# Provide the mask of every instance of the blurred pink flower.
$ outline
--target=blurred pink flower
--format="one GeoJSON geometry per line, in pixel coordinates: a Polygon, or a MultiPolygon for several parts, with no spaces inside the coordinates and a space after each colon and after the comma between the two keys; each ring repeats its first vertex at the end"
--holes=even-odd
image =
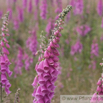
{"type": "Polygon", "coordinates": [[[87,33],[91,31],[91,28],[87,25],[81,25],[83,26],[78,26],[76,29],[77,33],[81,35],[81,36],[85,36],[87,33]]]}
{"type": "Polygon", "coordinates": [[[98,0],[97,8],[97,12],[99,16],[102,16],[103,9],[103,5],[102,0],[98,0]]]}
{"type": "Polygon", "coordinates": [[[96,43],[93,39],[93,42],[91,46],[91,58],[96,57],[100,56],[99,55],[99,50],[98,43],[96,43]]]}
{"type": "Polygon", "coordinates": [[[71,46],[71,50],[70,54],[73,55],[77,53],[81,53],[83,48],[83,47],[79,40],[75,43],[75,44],[71,46]]]}
{"type": "Polygon", "coordinates": [[[41,14],[40,15],[42,19],[46,19],[47,12],[47,8],[48,4],[47,6],[47,0],[43,0],[40,8],[41,10],[41,14]]]}

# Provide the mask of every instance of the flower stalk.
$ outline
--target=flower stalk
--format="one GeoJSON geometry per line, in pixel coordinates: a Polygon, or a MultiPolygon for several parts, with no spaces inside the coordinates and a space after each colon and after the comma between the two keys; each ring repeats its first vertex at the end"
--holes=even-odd
{"type": "Polygon", "coordinates": [[[35,96],[33,103],[51,103],[51,101],[54,95],[54,91],[56,87],[54,84],[57,79],[57,78],[59,74],[60,73],[58,68],[59,64],[59,60],[58,55],[59,57],[59,51],[57,49],[59,46],[59,44],[58,44],[60,40],[61,35],[60,33],[63,29],[62,24],[64,24],[64,18],[71,9],[72,8],[71,6],[67,6],[66,9],[63,10],[59,15],[59,17],[55,24],[55,27],[49,40],[47,43],[47,45],[45,45],[46,43],[44,40],[46,39],[42,36],[43,37],[43,41],[41,41],[42,43],[40,49],[41,47],[41,53],[42,53],[39,58],[38,63],[36,65],[35,69],[37,73],[37,76],[35,77],[33,82],[32,85],[34,87],[34,91],[32,95],[34,98],[35,96]]]}

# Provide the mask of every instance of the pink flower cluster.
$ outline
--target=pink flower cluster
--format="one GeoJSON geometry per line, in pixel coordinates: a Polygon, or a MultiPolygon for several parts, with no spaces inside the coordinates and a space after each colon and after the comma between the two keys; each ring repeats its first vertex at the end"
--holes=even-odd
{"type": "Polygon", "coordinates": [[[85,36],[87,33],[91,31],[91,28],[87,25],[83,25],[76,28],[77,33],[81,35],[81,36],[85,36]]]}
{"type": "Polygon", "coordinates": [[[94,93],[90,102],[93,103],[102,103],[103,101],[103,96],[102,98],[103,94],[103,74],[102,77],[98,80],[97,85],[96,93],[94,93]]]}
{"type": "Polygon", "coordinates": [[[10,48],[10,44],[9,46],[8,41],[6,38],[6,36],[9,36],[8,32],[7,34],[8,30],[7,26],[8,24],[8,18],[9,14],[7,13],[3,19],[3,25],[1,29],[2,31],[2,36],[0,36],[0,68],[1,78],[0,82],[1,82],[3,88],[5,88],[5,91],[7,95],[10,94],[11,91],[9,91],[10,86],[11,88],[11,84],[10,84],[8,79],[7,78],[7,74],[9,77],[13,74],[12,73],[9,69],[9,65],[11,64],[8,58],[8,56],[9,52],[7,48],[10,48]]]}
{"type": "MultiPolygon", "coordinates": [[[[44,51],[44,55],[40,58],[39,57],[39,62],[36,66],[35,69],[38,75],[35,78],[33,84],[32,84],[35,89],[34,90],[33,94],[32,94],[35,98],[33,103],[51,103],[51,99],[53,98],[54,92],[55,87],[54,84],[57,79],[58,74],[60,73],[59,70],[60,69],[57,69],[59,65],[59,61],[58,63],[59,60],[58,55],[59,57],[59,53],[57,49],[59,47],[58,43],[60,40],[61,35],[60,32],[63,28],[61,27],[62,21],[62,20],[61,18],[59,25],[58,29],[54,32],[54,34],[55,38],[50,42],[45,52],[44,51]]],[[[58,25],[59,24],[55,24],[55,27],[57,27],[58,25]]]]}
{"type": "Polygon", "coordinates": [[[27,49],[28,47],[29,49],[35,57],[35,54],[37,50],[37,43],[38,45],[37,39],[36,32],[37,31],[33,30],[29,32],[31,33],[31,37],[28,38],[26,42],[27,49]]]}
{"type": "Polygon", "coordinates": [[[73,55],[77,53],[81,53],[83,48],[83,45],[79,42],[81,41],[77,41],[76,44],[75,44],[71,47],[71,51],[70,54],[73,55]]]}
{"type": "Polygon", "coordinates": [[[64,18],[71,9],[72,8],[71,6],[67,6],[67,8],[59,15],[59,19],[56,21],[54,31],[53,29],[53,34],[51,35],[51,39],[50,39],[48,44],[46,48],[41,48],[41,53],[42,53],[40,57],[39,58],[38,63],[36,65],[35,69],[37,73],[37,76],[35,77],[33,82],[32,85],[34,87],[34,91],[32,95],[33,96],[35,97],[33,103],[51,103],[51,99],[53,98],[54,94],[55,85],[54,84],[57,79],[58,74],[60,73],[58,68],[59,64],[59,60],[58,55],[59,57],[59,51],[57,49],[59,46],[58,41],[59,43],[61,35],[60,33],[62,29],[63,29],[62,24],[64,24],[63,19],[64,21],[64,18]]]}

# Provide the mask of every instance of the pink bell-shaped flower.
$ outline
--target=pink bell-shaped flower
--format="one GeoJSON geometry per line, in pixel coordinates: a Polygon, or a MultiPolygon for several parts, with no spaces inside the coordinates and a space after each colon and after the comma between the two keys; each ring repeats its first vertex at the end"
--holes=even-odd
{"type": "Polygon", "coordinates": [[[90,103],[98,103],[98,97],[97,93],[94,93],[91,99],[90,103]]]}
{"type": "Polygon", "coordinates": [[[37,85],[38,81],[38,77],[37,75],[34,79],[33,83],[32,84],[33,88],[34,87],[37,85]]]}
{"type": "Polygon", "coordinates": [[[44,70],[44,72],[48,72],[49,70],[49,66],[46,59],[45,58],[43,66],[44,70]]]}
{"type": "Polygon", "coordinates": [[[41,61],[38,66],[37,68],[37,72],[40,76],[44,71],[43,70],[43,62],[45,61],[41,61]]]}
{"type": "Polygon", "coordinates": [[[6,74],[1,74],[1,83],[4,84],[6,83],[7,79],[6,74]]]}
{"type": "Polygon", "coordinates": [[[42,92],[41,91],[41,87],[39,86],[36,91],[35,98],[36,96],[37,100],[41,100],[39,99],[43,98],[42,92]]]}

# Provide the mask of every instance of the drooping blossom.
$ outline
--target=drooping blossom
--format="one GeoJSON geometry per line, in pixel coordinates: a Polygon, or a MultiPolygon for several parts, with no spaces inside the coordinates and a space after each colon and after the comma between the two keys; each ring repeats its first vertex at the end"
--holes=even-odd
{"type": "Polygon", "coordinates": [[[32,0],[29,0],[28,7],[28,12],[31,13],[33,8],[32,0]]]}
{"type": "Polygon", "coordinates": [[[14,62],[15,66],[14,68],[15,76],[14,76],[15,78],[18,74],[21,75],[22,73],[23,61],[23,49],[20,47],[18,47],[18,53],[16,58],[14,62]]]}
{"type": "Polygon", "coordinates": [[[48,23],[46,27],[47,36],[51,36],[50,35],[52,31],[51,31],[54,27],[54,23],[52,19],[50,18],[49,17],[48,23]]]}
{"type": "Polygon", "coordinates": [[[27,0],[22,0],[22,4],[24,10],[25,9],[27,8],[27,0]]]}
{"type": "Polygon", "coordinates": [[[18,7],[17,9],[18,13],[18,19],[21,23],[22,22],[24,21],[24,13],[22,8],[18,7]]]}
{"type": "Polygon", "coordinates": [[[81,35],[82,36],[84,36],[91,31],[91,28],[87,25],[81,25],[83,26],[78,26],[76,29],[77,33],[81,35]]]}
{"type": "Polygon", "coordinates": [[[91,46],[91,58],[96,57],[100,56],[99,55],[99,47],[97,41],[96,43],[94,39],[93,42],[91,46]]]}
{"type": "Polygon", "coordinates": [[[28,54],[25,53],[23,58],[24,58],[25,70],[29,71],[30,70],[30,66],[33,62],[33,58],[29,57],[28,54]]]}
{"type": "Polygon", "coordinates": [[[102,16],[103,8],[103,4],[102,0],[98,0],[97,8],[97,12],[99,16],[102,16]]]}
{"type": "Polygon", "coordinates": [[[33,30],[30,32],[31,36],[27,39],[26,44],[27,48],[29,48],[29,49],[32,53],[35,57],[35,54],[37,50],[37,43],[38,45],[37,39],[36,32],[37,31],[33,30]]]}
{"type": "Polygon", "coordinates": [[[11,64],[8,57],[9,53],[8,48],[10,48],[10,46],[7,39],[6,38],[8,35],[9,37],[8,31],[7,24],[8,26],[8,21],[9,13],[7,13],[3,18],[3,25],[1,29],[2,34],[1,32],[2,37],[1,35],[0,48],[0,52],[1,50],[0,55],[0,72],[1,76],[0,74],[1,78],[0,76],[0,81],[2,85],[1,89],[2,88],[5,88],[5,91],[7,95],[11,93],[12,92],[8,89],[11,87],[11,83],[10,85],[8,78],[7,80],[7,74],[9,77],[13,74],[12,73],[9,68],[10,63],[11,64]]]}
{"type": "Polygon", "coordinates": [[[41,18],[45,20],[47,15],[47,0],[42,0],[42,3],[40,9],[41,9],[41,13],[40,14],[41,18]]]}
{"type": "Polygon", "coordinates": [[[77,53],[81,53],[83,48],[83,45],[81,44],[79,40],[75,43],[75,44],[71,46],[71,50],[70,54],[73,55],[75,55],[77,53]]]}
{"type": "Polygon", "coordinates": [[[38,62],[35,67],[36,73],[37,71],[37,76],[35,77],[33,82],[32,85],[35,88],[33,93],[32,96],[36,98],[34,100],[33,103],[51,103],[51,101],[54,95],[54,91],[56,87],[54,84],[57,79],[59,73],[60,73],[58,68],[59,64],[59,60],[58,55],[59,57],[59,51],[57,49],[59,46],[58,42],[60,41],[61,33],[60,35],[60,31],[64,28],[61,26],[63,23],[62,19],[64,18],[71,8],[71,7],[68,6],[65,10],[65,12],[62,12],[60,15],[61,18],[60,18],[58,22],[55,23],[55,27],[54,32],[51,36],[55,37],[53,38],[52,39],[48,44],[47,48],[44,48],[42,51],[43,54],[39,57],[38,62]],[[62,15],[63,14],[65,15],[62,15]]]}

